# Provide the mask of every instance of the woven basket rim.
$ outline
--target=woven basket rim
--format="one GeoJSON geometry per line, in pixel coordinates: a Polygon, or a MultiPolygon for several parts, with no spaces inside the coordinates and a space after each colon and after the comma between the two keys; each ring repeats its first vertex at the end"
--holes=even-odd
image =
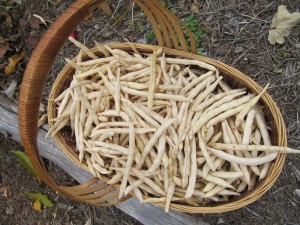
{"type": "MultiPolygon", "coordinates": [[[[171,203],[170,208],[178,211],[190,213],[220,213],[239,209],[257,200],[270,189],[278,177],[284,165],[286,154],[279,154],[275,161],[272,164],[269,172],[266,178],[262,181],[250,192],[242,194],[239,198],[231,200],[227,202],[221,203],[211,206],[200,206],[198,207],[171,203]]],[[[209,58],[205,56],[194,55],[194,54],[168,48],[162,47],[167,56],[174,56],[199,60],[210,64],[218,68],[222,76],[229,76],[233,77],[243,84],[254,93],[259,93],[263,88],[248,76],[236,69],[217,60],[209,58]]],[[[282,146],[287,146],[287,139],[284,121],[280,112],[276,104],[268,93],[266,93],[262,96],[261,101],[266,106],[267,106],[276,124],[278,136],[276,142],[277,145],[282,146]]],[[[131,45],[134,45],[139,51],[148,53],[161,47],[147,44],[129,43],[109,43],[108,46],[113,49],[115,48],[127,51],[132,51],[131,45]]],[[[64,84],[61,80],[69,75],[69,71],[74,69],[67,64],[61,71],[57,77],[50,93],[49,99],[53,99],[60,93],[67,87],[61,86],[64,84]]],[[[87,166],[79,162],[78,157],[76,158],[74,152],[69,152],[68,147],[63,140],[63,137],[60,131],[54,138],[65,154],[81,168],[89,172],[87,166]]],[[[48,121],[53,118],[54,114],[53,114],[55,105],[52,101],[48,101],[48,121]]],[[[165,203],[154,203],[154,205],[164,207],[165,203]]],[[[106,182],[110,179],[106,176],[100,176],[106,182]]],[[[99,53],[97,48],[90,49],[95,53],[99,53]]],[[[119,188],[119,184],[116,184],[112,187],[119,188]]],[[[53,122],[49,122],[49,126],[53,125],[53,122]]],[[[142,196],[146,199],[148,196],[142,196]]],[[[130,196],[134,196],[132,192],[130,196]]]]}

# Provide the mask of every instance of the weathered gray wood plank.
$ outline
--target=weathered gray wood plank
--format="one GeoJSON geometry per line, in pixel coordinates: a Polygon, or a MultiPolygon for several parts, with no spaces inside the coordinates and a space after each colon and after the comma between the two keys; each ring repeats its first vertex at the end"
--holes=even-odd
{"type": "MultiPolygon", "coordinates": [[[[198,219],[196,219],[191,215],[185,213],[181,213],[176,211],[172,211],[167,214],[161,208],[148,204],[140,204],[134,197],[115,206],[125,213],[129,215],[146,225],[151,225],[155,224],[160,225],[172,224],[176,225],[187,224],[207,225],[209,224],[198,219]]],[[[47,131],[47,125],[45,125],[38,131],[38,145],[40,153],[43,157],[50,160],[61,168],[74,178],[81,183],[92,178],[92,175],[80,168],[66,156],[62,152],[52,138],[44,139],[47,131]]],[[[17,142],[21,143],[18,127],[17,118],[17,107],[5,98],[0,95],[0,132],[5,133],[9,133],[11,138],[17,142]]]]}

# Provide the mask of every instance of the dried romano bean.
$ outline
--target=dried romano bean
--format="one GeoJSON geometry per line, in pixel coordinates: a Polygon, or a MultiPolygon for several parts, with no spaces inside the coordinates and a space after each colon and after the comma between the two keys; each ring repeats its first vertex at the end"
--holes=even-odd
{"type": "Polygon", "coordinates": [[[108,184],[121,184],[119,197],[126,195],[132,191],[141,202],[164,202],[166,212],[174,202],[197,206],[216,201],[225,201],[244,192],[253,188],[258,176],[262,179],[267,175],[272,160],[276,158],[278,153],[298,153],[299,151],[284,147],[271,146],[271,142],[263,112],[257,102],[268,87],[255,97],[242,89],[233,89],[224,81],[216,67],[197,60],[173,58],[165,55],[162,48],[153,48],[153,54],[141,54],[133,44],[129,44],[135,53],[96,44],[98,48],[105,56],[100,58],[80,43],[73,40],[81,49],[80,54],[75,60],[65,60],[75,70],[71,85],[52,101],[57,105],[57,117],[50,120],[52,125],[49,131],[53,135],[57,135],[64,126],[70,126],[79,152],[79,161],[86,164],[93,175],[99,177],[106,175],[110,177],[108,184]],[[85,60],[84,52],[91,57],[91,60],[85,60]]]}

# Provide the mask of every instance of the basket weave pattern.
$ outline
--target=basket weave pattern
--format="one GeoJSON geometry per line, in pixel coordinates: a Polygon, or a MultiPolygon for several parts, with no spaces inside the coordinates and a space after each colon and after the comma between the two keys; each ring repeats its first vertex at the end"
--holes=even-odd
{"type": "MultiPolygon", "coordinates": [[[[36,140],[37,134],[38,111],[46,81],[46,80],[58,53],[72,31],[101,4],[105,0],[78,0],[57,19],[44,35],[33,53],[26,69],[21,87],[19,102],[19,127],[23,143],[26,151],[32,163],[40,178],[49,186],[63,194],[75,200],[101,206],[110,206],[118,203],[128,198],[117,199],[118,192],[116,190],[117,186],[107,186],[105,182],[100,182],[99,178],[94,178],[78,186],[64,187],[57,185],[51,177],[45,167],[42,159],[39,154],[36,140]]],[[[191,33],[183,23],[174,15],[155,1],[149,0],[133,0],[146,14],[154,30],[159,46],[164,46],[169,47],[163,50],[169,55],[176,57],[182,57],[201,60],[217,67],[223,75],[226,81],[230,83],[234,87],[247,87],[249,91],[257,93],[262,89],[259,85],[245,75],[235,69],[217,61],[188,53],[186,51],[196,52],[196,47],[194,39],[191,33]],[[182,29],[185,29],[190,39],[190,47],[187,43],[182,29]],[[178,51],[171,48],[184,50],[178,51]]],[[[271,167],[268,176],[251,192],[234,201],[219,205],[215,205],[211,207],[194,207],[176,204],[171,204],[171,208],[184,212],[195,213],[217,213],[224,212],[240,208],[258,199],[273,185],[280,173],[284,164],[285,155],[280,154],[271,167]]],[[[287,141],[285,127],[281,114],[273,101],[269,95],[265,94],[261,100],[266,109],[267,113],[268,124],[272,129],[272,144],[286,147],[287,141]]],[[[57,135],[56,140],[66,154],[75,162],[79,165],[77,154],[74,150],[74,143],[69,131],[66,129],[57,135]]],[[[67,66],[62,70],[54,85],[50,97],[56,96],[68,86],[68,82],[72,73],[72,69],[67,66]]],[[[136,47],[142,52],[151,52],[158,47],[154,46],[136,44],[136,47]]],[[[130,48],[129,44],[112,44],[111,48],[119,48],[129,52],[130,48]]],[[[48,108],[49,118],[55,115],[54,108],[50,101],[48,108]]],[[[109,178],[103,177],[104,181],[109,178]]],[[[85,165],[81,166],[86,169],[85,165]]]]}
{"type": "MultiPolygon", "coordinates": [[[[263,181],[256,185],[253,191],[244,194],[240,197],[229,202],[206,207],[195,207],[171,203],[171,208],[180,211],[192,213],[217,213],[235,210],[253,202],[261,197],[273,185],[280,173],[284,164],[285,155],[281,153],[272,165],[268,175],[263,181]]],[[[234,88],[239,88],[246,87],[248,92],[250,92],[258,94],[263,89],[257,83],[241,72],[223,63],[209,58],[171,49],[164,48],[164,52],[169,56],[174,57],[200,60],[210,64],[218,68],[224,77],[224,80],[234,88]]],[[[269,94],[264,94],[261,100],[261,104],[265,107],[265,112],[268,126],[270,126],[272,131],[271,136],[273,145],[284,146],[286,145],[286,140],[285,127],[280,113],[276,105],[269,94]]],[[[70,129],[65,129],[54,137],[64,152],[75,162],[84,169],[88,171],[87,165],[81,164],[78,158],[78,152],[75,151],[75,139],[71,135],[70,129]]],[[[70,81],[74,73],[74,69],[68,65],[62,70],[53,86],[52,90],[50,94],[50,99],[54,99],[69,86],[70,81]]],[[[142,44],[134,44],[139,51],[143,53],[150,53],[159,48],[158,46],[154,46],[142,44]]],[[[48,107],[48,114],[49,120],[56,118],[56,106],[53,102],[49,102],[48,107]]],[[[107,45],[112,49],[116,48],[126,51],[131,51],[131,46],[127,43],[107,45]]],[[[110,179],[106,176],[102,176],[103,180],[107,181],[110,179]]],[[[91,50],[95,53],[99,54],[98,50],[95,48],[91,50]]],[[[164,206],[164,203],[158,203],[159,206],[164,206]]],[[[114,185],[117,189],[120,185],[114,185]]],[[[50,126],[54,123],[52,122],[50,126]]]]}

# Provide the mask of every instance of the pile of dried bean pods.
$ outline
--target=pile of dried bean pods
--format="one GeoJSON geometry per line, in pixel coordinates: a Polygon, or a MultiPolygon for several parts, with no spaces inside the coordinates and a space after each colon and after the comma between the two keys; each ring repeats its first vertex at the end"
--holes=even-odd
{"type": "Polygon", "coordinates": [[[279,152],[290,153],[298,153],[299,151],[288,148],[272,146],[262,107],[257,103],[269,85],[258,95],[247,93],[245,89],[232,89],[223,81],[222,77],[214,66],[195,60],[167,57],[161,47],[151,54],[142,54],[132,45],[132,53],[95,43],[104,56],[100,58],[76,40],[69,39],[82,50],[75,61],[66,59],[67,63],[76,69],[70,86],[54,100],[57,105],[57,116],[49,132],[53,136],[65,126],[70,126],[75,138],[80,161],[85,161],[91,173],[98,177],[104,174],[110,177],[109,184],[120,183],[119,197],[126,195],[132,190],[141,202],[165,202],[167,212],[172,202],[197,206],[214,202],[226,201],[233,196],[239,196],[241,192],[252,189],[256,182],[267,175],[270,165],[279,152]],[[82,52],[89,56],[90,60],[82,61],[82,52]]]}

